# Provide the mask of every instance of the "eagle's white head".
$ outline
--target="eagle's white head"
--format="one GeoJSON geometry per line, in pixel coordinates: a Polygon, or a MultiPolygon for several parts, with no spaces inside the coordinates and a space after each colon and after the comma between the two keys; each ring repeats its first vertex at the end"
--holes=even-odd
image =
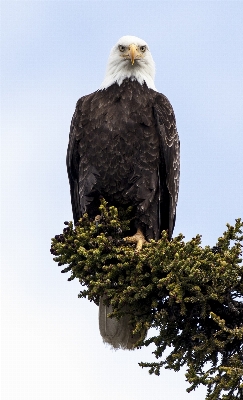
{"type": "Polygon", "coordinates": [[[121,84],[125,78],[130,78],[136,80],[142,85],[145,81],[149,89],[150,88],[156,90],[154,82],[155,70],[155,65],[147,43],[143,40],[134,36],[123,36],[118,41],[116,45],[112,48],[109,58],[105,77],[100,87],[100,90],[105,89],[115,83],[121,84]]]}

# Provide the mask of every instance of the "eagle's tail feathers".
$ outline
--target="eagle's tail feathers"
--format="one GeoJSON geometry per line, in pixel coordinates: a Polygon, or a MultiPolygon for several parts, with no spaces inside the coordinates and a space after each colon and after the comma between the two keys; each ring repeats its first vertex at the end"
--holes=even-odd
{"type": "Polygon", "coordinates": [[[115,318],[109,318],[108,314],[112,312],[112,306],[108,306],[103,303],[105,297],[101,297],[99,305],[99,325],[100,333],[102,337],[104,342],[110,345],[115,349],[124,349],[133,350],[136,343],[139,339],[139,335],[133,335],[131,326],[129,323],[129,315],[125,315],[118,320],[115,318]]]}

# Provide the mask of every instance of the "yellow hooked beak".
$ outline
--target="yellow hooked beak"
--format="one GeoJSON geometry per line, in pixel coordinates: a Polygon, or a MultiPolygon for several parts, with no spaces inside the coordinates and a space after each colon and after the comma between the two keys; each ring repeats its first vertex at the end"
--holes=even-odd
{"type": "Polygon", "coordinates": [[[134,44],[132,44],[129,46],[129,50],[128,54],[131,60],[132,65],[133,65],[136,58],[139,58],[140,54],[138,51],[138,47],[134,44]]]}

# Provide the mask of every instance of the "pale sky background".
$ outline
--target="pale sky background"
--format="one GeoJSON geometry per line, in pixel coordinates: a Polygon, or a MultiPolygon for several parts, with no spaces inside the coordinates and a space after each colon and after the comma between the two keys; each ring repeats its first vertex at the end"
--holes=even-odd
{"type": "Polygon", "coordinates": [[[152,348],[128,352],[111,350],[103,344],[98,329],[98,308],[86,300],[77,298],[80,288],[79,282],[67,282],[68,274],[61,274],[49,251],[51,237],[62,232],[63,221],[72,219],[71,207],[65,161],[70,123],[77,99],[96,90],[103,79],[108,56],[111,48],[121,36],[130,34],[143,38],[150,46],[156,65],[156,88],[169,98],[174,108],[181,142],[181,179],[175,234],[183,232],[188,240],[198,233],[203,234],[203,244],[213,245],[224,230],[227,222],[233,224],[235,219],[243,216],[242,196],[243,192],[242,164],[243,130],[243,1],[236,1],[1,1],[1,48],[2,80],[1,84],[2,146],[2,348],[2,399],[7,400],[112,400],[137,399],[204,400],[206,391],[204,387],[187,395],[184,371],[178,372],[163,370],[160,377],[151,376],[137,365],[139,361],[153,361],[152,348]]]}

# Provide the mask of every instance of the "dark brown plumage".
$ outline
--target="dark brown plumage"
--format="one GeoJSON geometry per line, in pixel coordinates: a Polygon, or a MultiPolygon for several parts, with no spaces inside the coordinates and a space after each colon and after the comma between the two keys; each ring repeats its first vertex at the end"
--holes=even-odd
{"type": "Polygon", "coordinates": [[[71,129],[67,154],[67,164],[74,221],[76,222],[86,211],[93,219],[99,212],[99,197],[103,196],[111,205],[126,207],[130,205],[135,207],[135,228],[141,227],[147,239],[159,239],[162,230],[167,230],[170,238],[174,227],[179,184],[179,142],[174,114],[171,104],[165,96],[147,87],[146,82],[142,85],[136,80],[125,79],[120,86],[116,82],[107,88],[83,97],[78,101],[71,125],[71,129]]]}

